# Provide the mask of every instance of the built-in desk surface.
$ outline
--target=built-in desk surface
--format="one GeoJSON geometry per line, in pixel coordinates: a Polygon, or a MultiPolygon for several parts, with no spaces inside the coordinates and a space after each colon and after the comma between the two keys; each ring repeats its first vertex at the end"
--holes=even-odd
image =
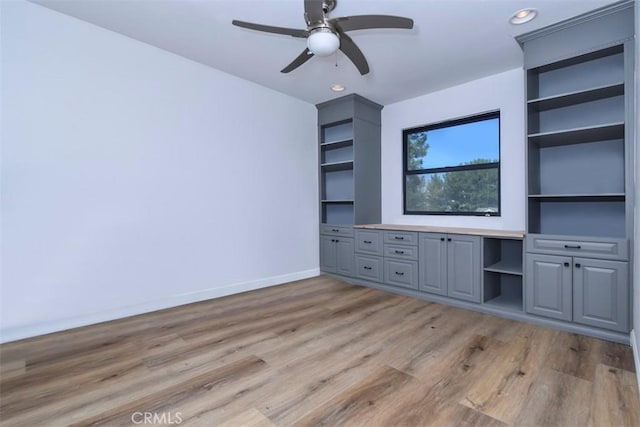
{"type": "Polygon", "coordinates": [[[509,238],[522,239],[525,235],[524,231],[486,229],[450,227],[427,226],[417,225],[389,224],[365,224],[363,225],[355,225],[354,228],[359,229],[373,229],[382,230],[405,231],[427,232],[457,234],[476,235],[488,237],[509,238]]]}

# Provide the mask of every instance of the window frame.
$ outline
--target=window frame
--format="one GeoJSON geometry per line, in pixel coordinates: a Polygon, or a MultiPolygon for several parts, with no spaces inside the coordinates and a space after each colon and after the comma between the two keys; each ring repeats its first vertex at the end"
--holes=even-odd
{"type": "Polygon", "coordinates": [[[403,145],[403,181],[402,185],[403,191],[403,215],[436,215],[469,216],[500,217],[502,209],[501,208],[501,118],[500,109],[461,118],[405,129],[402,131],[403,145]],[[474,165],[464,165],[412,170],[408,171],[408,161],[407,156],[409,135],[422,132],[461,125],[483,121],[498,118],[498,162],[486,163],[474,165]],[[482,170],[484,169],[497,169],[497,192],[498,210],[494,212],[439,211],[426,211],[408,210],[407,203],[407,177],[414,175],[424,175],[438,173],[442,173],[475,170],[482,170]]]}

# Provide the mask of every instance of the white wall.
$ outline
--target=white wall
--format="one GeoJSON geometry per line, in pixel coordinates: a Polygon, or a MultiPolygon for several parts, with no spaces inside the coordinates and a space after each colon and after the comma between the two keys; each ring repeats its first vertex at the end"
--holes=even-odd
{"type": "Polygon", "coordinates": [[[524,74],[522,69],[516,69],[387,106],[382,110],[382,223],[481,228],[512,230],[525,230],[524,195],[525,183],[524,151],[525,143],[524,116],[524,74]],[[427,216],[403,215],[402,186],[402,130],[408,128],[469,116],[499,109],[501,113],[501,217],[439,216],[427,216]]]}
{"type": "Polygon", "coordinates": [[[14,1],[2,3],[2,230],[1,339],[5,341],[269,285],[318,274],[316,112],[314,106],[37,5],[14,1]]]}

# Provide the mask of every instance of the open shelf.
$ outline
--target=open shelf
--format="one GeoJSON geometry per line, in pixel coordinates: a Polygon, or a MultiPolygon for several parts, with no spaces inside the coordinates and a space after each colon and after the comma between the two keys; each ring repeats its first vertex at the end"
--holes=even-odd
{"type": "Polygon", "coordinates": [[[529,198],[528,209],[528,232],[538,234],[624,238],[626,234],[625,228],[626,224],[625,217],[625,200],[614,199],[605,201],[572,199],[543,199],[529,198]]]}
{"type": "Polygon", "coordinates": [[[523,283],[522,276],[518,275],[502,274],[494,272],[484,271],[484,304],[493,306],[505,310],[519,312],[523,312],[523,283]]]}
{"type": "Polygon", "coordinates": [[[321,200],[322,203],[336,203],[343,204],[348,203],[352,203],[355,201],[352,199],[327,199],[325,200],[321,200]]]}
{"type": "Polygon", "coordinates": [[[519,239],[495,238],[483,237],[483,300],[485,304],[512,311],[523,311],[523,241],[519,239]]]}
{"type": "Polygon", "coordinates": [[[602,194],[531,194],[527,197],[543,201],[571,202],[582,201],[625,201],[625,193],[610,193],[606,194],[602,194]]]}
{"type": "Polygon", "coordinates": [[[324,203],[321,204],[322,209],[322,224],[343,225],[350,226],[354,224],[354,206],[353,201],[324,203]]]}
{"type": "Polygon", "coordinates": [[[349,161],[342,161],[336,162],[322,163],[321,166],[323,171],[337,171],[341,170],[352,169],[353,167],[353,161],[351,160],[349,161]]]}
{"type": "Polygon", "coordinates": [[[592,88],[584,90],[574,91],[531,100],[528,100],[529,112],[540,112],[586,102],[622,95],[624,94],[624,83],[621,82],[592,88]]]}
{"type": "Polygon", "coordinates": [[[352,120],[348,120],[340,122],[329,125],[322,126],[321,133],[320,144],[323,145],[327,144],[330,145],[334,143],[341,143],[353,139],[353,124],[352,120]]]}
{"type": "Polygon", "coordinates": [[[353,139],[349,138],[347,139],[324,142],[320,144],[323,149],[335,148],[339,148],[353,145],[353,139]]]}
{"type": "Polygon", "coordinates": [[[527,100],[533,100],[553,97],[575,92],[585,92],[597,87],[614,85],[624,80],[624,61],[622,44],[612,47],[592,52],[532,69],[528,71],[527,82],[527,100]]]}
{"type": "Polygon", "coordinates": [[[556,131],[530,134],[529,141],[536,144],[541,147],[582,143],[598,141],[611,140],[620,139],[624,137],[624,122],[611,123],[556,131]]]}
{"type": "Polygon", "coordinates": [[[486,305],[494,306],[498,308],[510,311],[519,312],[523,312],[523,302],[522,295],[521,293],[518,295],[502,294],[489,300],[484,303],[486,305]]]}
{"type": "Polygon", "coordinates": [[[521,260],[519,262],[512,260],[501,260],[484,268],[485,271],[489,271],[491,272],[518,275],[523,276],[523,269],[521,260]]]}

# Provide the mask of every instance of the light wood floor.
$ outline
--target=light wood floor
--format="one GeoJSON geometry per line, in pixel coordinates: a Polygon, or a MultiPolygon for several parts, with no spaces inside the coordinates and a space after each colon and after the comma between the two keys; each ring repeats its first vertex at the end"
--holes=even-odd
{"type": "Polygon", "coordinates": [[[346,284],[335,279],[321,277],[3,345],[0,349],[2,366],[0,414],[3,426],[104,425],[143,425],[145,413],[166,424],[217,426],[359,425],[366,426],[528,425],[533,426],[640,426],[640,407],[631,349],[626,346],[346,284]]]}

